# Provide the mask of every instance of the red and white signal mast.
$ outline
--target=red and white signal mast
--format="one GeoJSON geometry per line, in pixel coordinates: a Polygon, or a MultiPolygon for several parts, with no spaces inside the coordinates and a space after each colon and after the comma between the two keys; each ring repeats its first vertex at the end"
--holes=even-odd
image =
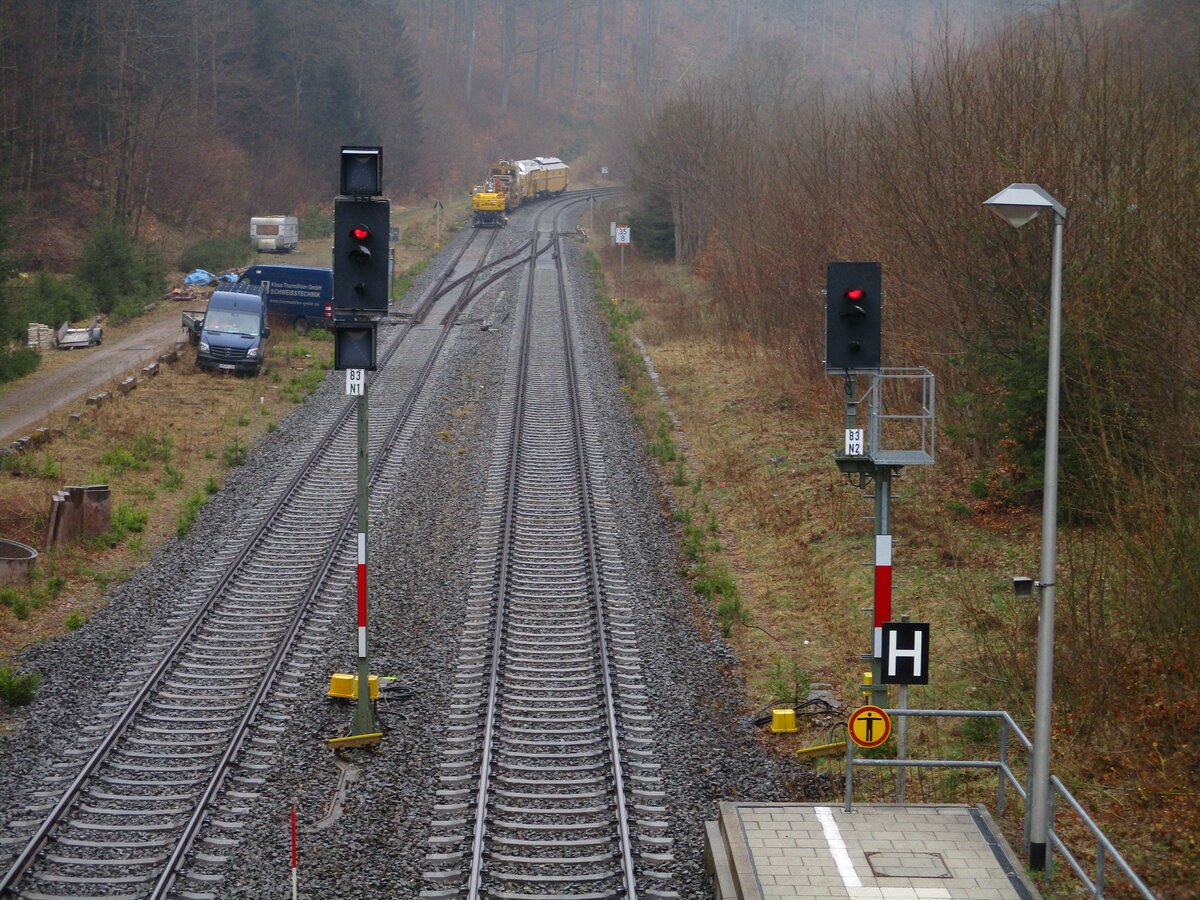
{"type": "Polygon", "coordinates": [[[875,486],[874,590],[871,652],[862,657],[872,665],[870,683],[862,685],[873,706],[887,708],[887,688],[882,675],[884,625],[892,622],[891,482],[905,465],[931,465],[934,460],[934,376],[925,368],[888,368],[882,366],[882,276],[879,262],[831,262],[827,263],[825,368],[827,375],[841,375],[844,380],[845,414],[845,437],[842,451],[834,456],[839,469],[863,488],[872,480],[875,486]],[[864,429],[858,420],[858,407],[865,402],[867,413],[864,429]],[[868,382],[860,397],[860,378],[868,382]]]}

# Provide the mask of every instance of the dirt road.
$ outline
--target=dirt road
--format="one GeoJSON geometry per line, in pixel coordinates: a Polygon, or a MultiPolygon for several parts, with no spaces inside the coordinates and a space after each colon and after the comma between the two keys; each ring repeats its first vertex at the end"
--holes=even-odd
{"type": "Polygon", "coordinates": [[[43,350],[43,364],[37,371],[5,387],[0,396],[0,446],[5,446],[12,441],[49,422],[53,412],[74,404],[83,407],[83,398],[113,386],[128,375],[134,374],[164,351],[172,349],[181,338],[180,311],[183,307],[178,304],[163,304],[158,310],[119,329],[106,329],[104,343],[95,347],[67,351],[43,350]]]}
{"type": "MultiPolygon", "coordinates": [[[[165,302],[148,315],[119,328],[105,328],[104,343],[97,347],[68,351],[46,350],[39,370],[17,382],[0,387],[0,448],[42,425],[49,425],[51,414],[73,404],[83,407],[83,398],[116,385],[125,376],[138,373],[143,366],[182,339],[180,313],[184,308],[204,307],[203,299],[198,304],[165,302]]],[[[294,252],[278,257],[268,254],[256,255],[251,262],[262,264],[325,266],[330,264],[330,238],[303,240],[294,252]]],[[[411,246],[397,244],[393,248],[399,272],[404,270],[431,251],[425,244],[411,246]]],[[[429,218],[429,210],[394,206],[392,212],[392,224],[400,228],[429,218]]]]}

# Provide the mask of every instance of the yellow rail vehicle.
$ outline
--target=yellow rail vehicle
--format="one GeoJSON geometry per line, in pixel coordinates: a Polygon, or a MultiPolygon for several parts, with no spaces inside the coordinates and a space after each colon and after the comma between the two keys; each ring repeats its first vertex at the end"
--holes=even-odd
{"type": "Polygon", "coordinates": [[[537,166],[532,175],[535,192],[535,196],[540,197],[565,191],[568,185],[569,167],[559,159],[546,157],[535,157],[533,161],[537,166]]]}
{"type": "Polygon", "coordinates": [[[524,174],[519,169],[514,161],[502,160],[490,168],[489,175],[494,184],[501,189],[505,197],[505,207],[508,212],[517,208],[523,201],[524,174]]]}
{"type": "Polygon", "coordinates": [[[537,157],[523,160],[502,160],[489,168],[489,181],[504,193],[506,210],[511,211],[528,201],[565,191],[569,181],[569,167],[559,159],[550,157],[537,157]]]}
{"type": "Polygon", "coordinates": [[[507,224],[506,207],[506,198],[504,193],[485,187],[476,189],[472,196],[472,219],[474,227],[502,227],[507,224]]]}

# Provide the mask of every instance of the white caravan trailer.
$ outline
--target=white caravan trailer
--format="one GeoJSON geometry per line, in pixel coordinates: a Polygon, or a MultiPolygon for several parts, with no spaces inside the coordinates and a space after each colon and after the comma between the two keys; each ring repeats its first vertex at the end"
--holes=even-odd
{"type": "Polygon", "coordinates": [[[257,252],[271,252],[284,253],[296,248],[298,242],[298,218],[291,216],[252,217],[250,228],[251,244],[257,252]]]}

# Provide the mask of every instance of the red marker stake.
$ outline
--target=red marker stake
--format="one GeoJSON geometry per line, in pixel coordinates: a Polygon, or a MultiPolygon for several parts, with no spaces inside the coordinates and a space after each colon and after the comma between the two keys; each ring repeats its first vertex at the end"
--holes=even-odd
{"type": "Polygon", "coordinates": [[[296,827],[296,809],[294,801],[291,806],[290,819],[291,859],[292,900],[297,900],[298,872],[297,836],[296,827]]]}

